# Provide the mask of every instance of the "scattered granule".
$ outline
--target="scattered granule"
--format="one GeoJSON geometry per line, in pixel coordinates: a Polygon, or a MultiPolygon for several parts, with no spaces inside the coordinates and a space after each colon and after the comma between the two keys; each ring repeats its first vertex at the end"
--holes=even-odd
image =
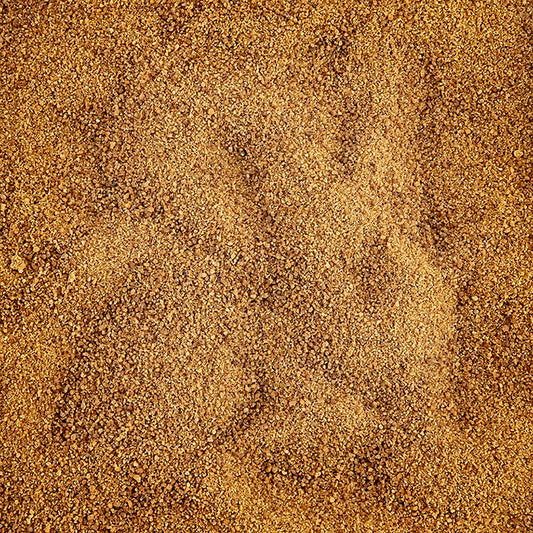
{"type": "Polygon", "coordinates": [[[343,1],[245,2],[206,1],[19,2],[0,2],[0,392],[0,531],[21,532],[384,532],[522,532],[533,530],[532,309],[530,48],[528,30],[532,7],[521,1],[476,3],[343,1]]]}

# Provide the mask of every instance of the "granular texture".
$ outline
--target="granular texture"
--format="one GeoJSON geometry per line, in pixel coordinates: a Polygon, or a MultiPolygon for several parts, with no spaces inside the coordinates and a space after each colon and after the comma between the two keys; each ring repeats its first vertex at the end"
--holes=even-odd
{"type": "Polygon", "coordinates": [[[2,0],[0,8],[0,532],[189,532],[298,533],[525,532],[533,530],[533,179],[531,151],[532,3],[525,1],[314,1],[2,0]]]}

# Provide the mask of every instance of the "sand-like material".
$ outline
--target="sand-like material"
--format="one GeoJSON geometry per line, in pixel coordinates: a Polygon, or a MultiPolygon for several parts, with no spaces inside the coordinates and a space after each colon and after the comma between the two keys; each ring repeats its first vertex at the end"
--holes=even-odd
{"type": "Polygon", "coordinates": [[[443,2],[307,1],[2,1],[0,11],[0,532],[83,532],[300,533],[525,532],[533,530],[533,188],[531,148],[532,3],[519,1],[443,2]]]}

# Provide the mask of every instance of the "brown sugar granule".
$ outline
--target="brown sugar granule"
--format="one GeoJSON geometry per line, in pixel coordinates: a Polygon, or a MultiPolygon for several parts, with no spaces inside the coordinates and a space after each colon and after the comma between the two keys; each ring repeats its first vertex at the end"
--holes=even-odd
{"type": "Polygon", "coordinates": [[[533,530],[532,228],[531,105],[531,2],[498,2],[254,1],[191,0],[75,1],[8,0],[0,3],[0,532],[289,532],[524,532],[533,530]]]}

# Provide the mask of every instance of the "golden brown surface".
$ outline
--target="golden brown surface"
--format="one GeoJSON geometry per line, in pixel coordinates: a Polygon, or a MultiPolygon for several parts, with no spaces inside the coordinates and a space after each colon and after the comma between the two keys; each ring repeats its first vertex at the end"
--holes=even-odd
{"type": "Polygon", "coordinates": [[[527,2],[223,1],[2,1],[0,11],[0,530],[46,532],[524,532],[533,530],[532,218],[531,113],[531,3],[527,2]]]}

